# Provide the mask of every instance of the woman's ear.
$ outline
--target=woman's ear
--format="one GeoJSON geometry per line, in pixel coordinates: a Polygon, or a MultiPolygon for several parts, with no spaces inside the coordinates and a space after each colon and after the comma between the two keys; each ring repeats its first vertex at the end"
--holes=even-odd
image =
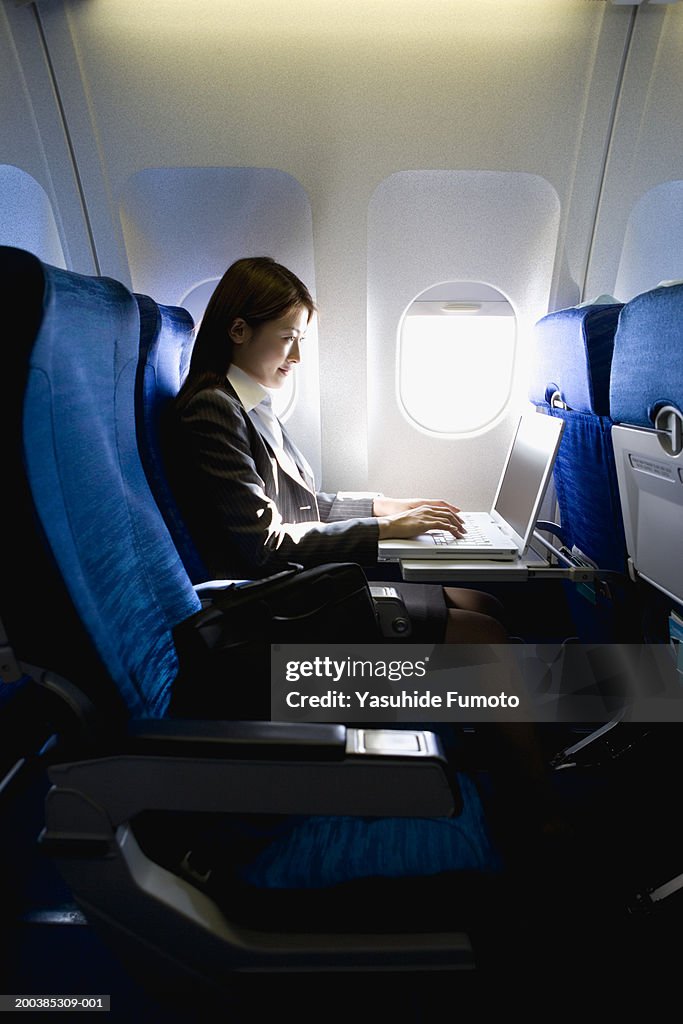
{"type": "Polygon", "coordinates": [[[242,344],[247,340],[251,333],[251,329],[244,319],[240,318],[236,318],[233,323],[228,333],[234,344],[242,344]]]}

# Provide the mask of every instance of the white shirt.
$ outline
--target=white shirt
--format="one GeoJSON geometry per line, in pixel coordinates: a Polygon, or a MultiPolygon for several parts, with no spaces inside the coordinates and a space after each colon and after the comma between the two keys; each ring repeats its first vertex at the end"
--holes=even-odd
{"type": "MultiPolygon", "coordinates": [[[[280,466],[297,482],[310,489],[294,461],[285,450],[282,429],[272,406],[272,390],[262,385],[239,367],[233,364],[229,369],[227,377],[253,424],[272,449],[280,466]]],[[[307,464],[304,468],[313,476],[307,464]]]]}

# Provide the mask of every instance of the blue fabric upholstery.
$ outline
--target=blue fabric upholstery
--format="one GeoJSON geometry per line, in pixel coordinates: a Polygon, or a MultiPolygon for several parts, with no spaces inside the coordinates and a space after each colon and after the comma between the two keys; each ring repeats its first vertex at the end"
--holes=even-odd
{"type": "Polygon", "coordinates": [[[621,304],[566,309],[551,313],[538,322],[534,330],[530,398],[542,411],[565,420],[565,427],[554,470],[554,479],[564,540],[569,548],[575,546],[602,568],[623,572],[626,566],[626,550],[610,432],[612,424],[608,411],[611,359],[621,304]],[[568,409],[550,407],[550,400],[556,391],[568,409]]]}
{"type": "Polygon", "coordinates": [[[162,417],[166,406],[177,394],[188,372],[194,339],[194,323],[189,313],[182,308],[159,305],[148,296],[135,294],[140,316],[140,362],[136,392],[136,416],[140,454],[150,486],[188,574],[194,583],[210,580],[210,575],[199,555],[185,524],[168,483],[163,461],[160,433],[162,417]]]}
{"type": "Polygon", "coordinates": [[[562,401],[574,411],[600,416],[609,414],[609,388],[614,336],[622,304],[607,304],[564,309],[548,314],[539,321],[534,332],[531,361],[530,400],[538,406],[547,403],[554,392],[558,392],[562,401]]]}
{"type": "Polygon", "coordinates": [[[610,400],[610,412],[613,422],[652,428],[658,409],[671,404],[683,412],[683,283],[657,288],[637,296],[624,306],[615,339],[610,400]]]}
{"type": "Polygon", "coordinates": [[[554,479],[564,541],[569,548],[575,546],[601,568],[625,573],[626,565],[625,541],[611,437],[611,420],[607,417],[593,417],[588,414],[550,408],[549,414],[565,420],[565,428],[554,471],[554,479]]]}
{"type": "Polygon", "coordinates": [[[105,278],[91,278],[43,265],[44,289],[42,321],[32,351],[24,405],[24,438],[27,472],[36,507],[55,560],[75,606],[95,646],[131,713],[161,717],[167,709],[178,666],[171,630],[200,606],[150,493],[137,453],[133,399],[138,353],[139,325],[137,306],[130,293],[119,283],[105,278]]]}
{"type": "Polygon", "coordinates": [[[490,873],[502,870],[502,862],[491,840],[479,796],[472,780],[463,774],[458,779],[463,801],[463,810],[457,818],[428,819],[328,817],[314,816],[294,825],[281,836],[275,838],[240,873],[253,886],[266,888],[321,888],[369,877],[395,878],[428,876],[455,869],[490,873]]]}
{"type": "MultiPolygon", "coordinates": [[[[20,310],[21,316],[14,315],[11,329],[2,333],[2,354],[4,383],[2,413],[2,461],[4,482],[3,529],[7,542],[18,557],[6,558],[0,577],[0,614],[17,659],[38,666],[49,665],[53,671],[71,680],[85,693],[96,693],[109,722],[119,721],[125,712],[119,692],[106,670],[70,599],[44,536],[27,477],[24,453],[24,398],[29,370],[29,359],[43,316],[44,277],[42,263],[30,253],[9,247],[0,247],[0,304],[5,311],[20,310]]],[[[17,695],[18,703],[24,699],[21,690],[17,695]]]]}

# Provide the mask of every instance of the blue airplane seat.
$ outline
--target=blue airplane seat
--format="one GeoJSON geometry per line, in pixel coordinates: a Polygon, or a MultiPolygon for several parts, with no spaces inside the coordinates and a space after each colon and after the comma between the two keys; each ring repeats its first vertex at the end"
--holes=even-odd
{"type": "MultiPolygon", "coordinates": [[[[32,625],[18,613],[14,596],[25,597],[31,594],[35,578],[45,579],[46,601],[50,599],[50,564],[45,565],[30,549],[20,567],[10,556],[4,559],[0,582],[0,777],[4,777],[31,750],[38,750],[50,736],[51,726],[42,713],[41,703],[31,675],[25,670],[17,655],[32,638],[32,625]]],[[[15,382],[18,392],[22,391],[26,373],[25,355],[38,326],[38,310],[43,287],[42,277],[29,254],[17,252],[16,259],[6,276],[8,295],[12,295],[16,281],[20,278],[28,301],[21,317],[11,317],[11,344],[4,346],[4,372],[8,381],[15,382]]],[[[3,521],[13,545],[18,534],[21,547],[27,531],[32,531],[30,495],[21,470],[20,423],[8,410],[14,393],[8,386],[3,403],[3,464],[6,482],[3,491],[3,521]]],[[[63,663],[69,652],[63,648],[56,656],[63,663]]],[[[14,307],[6,305],[8,313],[14,307]]]]}
{"type": "Polygon", "coordinates": [[[201,606],[166,531],[159,528],[158,515],[139,459],[129,404],[138,364],[137,343],[139,328],[136,306],[126,288],[111,279],[86,277],[44,265],[43,316],[29,360],[23,404],[26,475],[42,529],[77,612],[130,714],[162,717],[167,710],[178,665],[172,629],[201,606]]]}
{"type": "Polygon", "coordinates": [[[160,305],[146,295],[135,294],[140,316],[140,357],[138,386],[136,390],[136,418],[140,453],[150,486],[188,574],[194,583],[210,580],[211,575],[202,560],[187,529],[169,485],[163,461],[160,433],[165,406],[177,395],[187,373],[194,343],[194,321],[187,311],[179,307],[160,305]]]}
{"type": "MultiPolygon", "coordinates": [[[[0,286],[5,308],[15,303],[30,326],[22,345],[8,345],[5,408],[7,490],[22,500],[8,503],[17,570],[3,581],[1,614],[16,654],[73,707],[85,693],[79,737],[52,762],[43,840],[89,920],[136,960],[222,986],[230,967],[286,968],[449,964],[472,966],[470,935],[456,926],[458,901],[451,888],[446,924],[437,941],[419,925],[382,936],[373,913],[350,916],[368,927],[329,936],[333,916],[321,915],[327,940],[281,935],[242,930],[200,885],[191,865],[184,872],[153,843],[177,833],[171,828],[135,831],[147,816],[176,816],[182,823],[219,815],[231,823],[218,837],[254,854],[247,863],[231,865],[229,876],[252,891],[312,888],[318,909],[321,890],[329,886],[330,910],[350,907],[347,885],[376,877],[401,883],[462,878],[465,892],[473,892],[479,878],[497,878],[501,866],[474,783],[448,767],[437,737],[421,728],[412,731],[417,751],[404,755],[407,733],[366,730],[367,745],[349,745],[357,731],[340,725],[173,719],[168,712],[179,663],[175,628],[192,618],[201,606],[147,484],[137,445],[134,396],[139,356],[140,324],[137,301],[119,282],[57,269],[20,250],[0,246],[0,286]],[[277,825],[259,823],[256,849],[251,815],[277,815],[277,825]]],[[[418,923],[427,907],[419,895],[412,904],[418,923]]],[[[249,678],[225,679],[232,686],[249,686],[249,678]]]]}
{"type": "Polygon", "coordinates": [[[646,587],[647,636],[655,642],[668,641],[670,628],[672,638],[683,641],[683,545],[681,536],[683,523],[683,310],[683,282],[671,282],[642,293],[624,304],[615,341],[609,405],[614,426],[612,433],[631,574],[646,587]]]}
{"type": "MultiPolygon", "coordinates": [[[[48,268],[30,253],[7,247],[0,248],[1,285],[6,307],[22,311],[4,353],[8,384],[4,404],[5,464],[13,498],[5,507],[5,521],[17,555],[2,573],[2,618],[12,649],[23,664],[46,665],[96,697],[110,720],[119,720],[131,712],[162,714],[175,670],[172,644],[163,642],[163,629],[153,622],[147,635],[152,646],[156,644],[161,655],[154,675],[144,668],[145,652],[137,649],[123,623],[120,639],[104,620],[110,611],[123,616],[134,613],[131,599],[120,600],[122,587],[129,585],[107,554],[124,535],[122,482],[116,487],[108,477],[112,456],[109,438],[103,437],[98,401],[70,340],[87,337],[94,356],[97,346],[111,358],[112,339],[134,325],[122,286],[48,268]],[[73,422],[82,418],[83,436],[56,428],[61,413],[73,422]],[[100,536],[93,536],[93,522],[103,512],[100,536]],[[84,495],[77,493],[85,475],[92,485],[84,495]],[[102,313],[96,319],[91,310],[102,299],[102,313]],[[38,501],[45,503],[40,515],[37,510],[38,501]],[[82,324],[94,321],[87,333],[82,324]],[[134,666],[142,667],[137,679],[134,666]]],[[[154,531],[146,533],[144,515],[135,518],[135,536],[129,544],[143,543],[165,565],[154,531]]],[[[177,612],[182,619],[199,601],[189,586],[186,605],[177,612]]],[[[113,366],[101,367],[101,380],[112,380],[113,366]]],[[[114,390],[112,386],[107,415],[114,419],[114,390]]]]}
{"type": "MultiPolygon", "coordinates": [[[[554,482],[560,518],[558,536],[564,548],[604,570],[626,574],[626,549],[611,439],[611,421],[609,413],[609,389],[614,339],[622,304],[610,303],[563,309],[549,314],[539,320],[534,329],[529,398],[539,411],[565,420],[565,427],[554,470],[554,482]]],[[[579,593],[573,585],[567,588],[568,599],[580,639],[585,642],[616,639],[620,629],[626,630],[628,616],[618,617],[629,601],[612,578],[608,600],[602,587],[583,587],[579,593]]]]}

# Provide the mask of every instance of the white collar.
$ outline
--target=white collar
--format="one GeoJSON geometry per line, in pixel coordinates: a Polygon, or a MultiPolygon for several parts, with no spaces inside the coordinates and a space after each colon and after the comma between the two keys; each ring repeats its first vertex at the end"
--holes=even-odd
{"type": "Polygon", "coordinates": [[[261,435],[271,447],[281,468],[298,483],[314,493],[313,471],[301,453],[297,454],[305,468],[304,473],[309,475],[311,482],[307,482],[294,460],[285,450],[282,429],[271,405],[265,406],[262,403],[265,398],[270,397],[275,389],[266,388],[239,367],[232,364],[226,377],[237,394],[245,410],[261,435]]]}
{"type": "Polygon", "coordinates": [[[247,414],[262,402],[264,398],[271,396],[271,390],[262,385],[238,366],[232,363],[227,374],[227,378],[237,394],[247,414]]]}

